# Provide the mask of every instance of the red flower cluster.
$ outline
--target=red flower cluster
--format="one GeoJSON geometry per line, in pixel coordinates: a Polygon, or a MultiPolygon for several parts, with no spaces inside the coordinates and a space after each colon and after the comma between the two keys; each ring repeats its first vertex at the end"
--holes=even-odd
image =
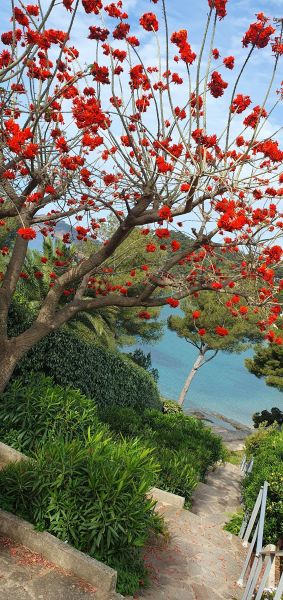
{"type": "Polygon", "coordinates": [[[100,66],[95,62],[92,66],[91,70],[91,74],[93,75],[95,81],[96,81],[102,84],[110,84],[109,75],[109,70],[107,66],[100,66]]]}
{"type": "Polygon", "coordinates": [[[33,228],[29,227],[22,227],[24,228],[19,228],[17,231],[18,235],[22,237],[23,239],[27,240],[31,240],[35,238],[36,238],[36,232],[33,228]]]}
{"type": "Polygon", "coordinates": [[[170,305],[173,308],[175,308],[179,306],[179,300],[175,299],[176,298],[169,297],[168,299],[167,297],[166,303],[170,305]]]}
{"type": "Polygon", "coordinates": [[[176,240],[172,240],[171,242],[171,246],[172,252],[175,252],[179,250],[181,246],[180,242],[179,242],[176,240]]]}
{"type": "Polygon", "coordinates": [[[138,313],[138,317],[141,319],[147,320],[151,319],[151,316],[149,312],[147,311],[141,311],[138,313]]]}
{"type": "Polygon", "coordinates": [[[216,11],[217,16],[221,19],[225,17],[227,13],[226,8],[227,0],[208,0],[208,3],[210,8],[214,8],[216,11]]]}
{"type": "Polygon", "coordinates": [[[92,97],[93,98],[83,99],[75,98],[73,104],[73,115],[75,119],[78,129],[83,129],[92,126],[92,130],[96,129],[100,127],[104,129],[110,124],[109,118],[101,111],[101,107],[99,102],[96,98],[92,97]]]}
{"type": "Polygon", "coordinates": [[[89,26],[89,28],[90,32],[88,37],[89,39],[93,39],[97,41],[105,42],[108,37],[109,33],[109,30],[96,26],[89,26]]]}
{"type": "Polygon", "coordinates": [[[223,64],[224,62],[225,67],[231,70],[234,68],[235,60],[234,56],[228,56],[223,59],[223,64]]]}
{"type": "Polygon", "coordinates": [[[255,106],[251,114],[246,117],[243,122],[246,127],[250,127],[254,129],[257,125],[261,117],[262,118],[266,118],[268,115],[265,109],[260,107],[258,104],[257,106],[255,106]]]}
{"type": "Polygon", "coordinates": [[[170,207],[166,205],[163,205],[159,210],[158,215],[159,213],[159,218],[163,220],[169,220],[171,217],[172,216],[170,207]]]}
{"type": "Polygon", "coordinates": [[[192,316],[194,320],[199,319],[201,315],[201,312],[198,310],[196,310],[192,312],[192,316]]]}
{"type": "Polygon", "coordinates": [[[214,71],[211,76],[211,80],[208,84],[208,86],[210,90],[211,95],[216,98],[220,97],[224,94],[224,90],[228,87],[228,83],[223,80],[220,74],[216,71],[214,71]]]}
{"type": "Polygon", "coordinates": [[[217,325],[219,326],[216,326],[215,331],[216,334],[222,337],[229,335],[229,332],[225,327],[221,326],[217,325]]]}
{"type": "Polygon", "coordinates": [[[269,158],[272,162],[282,162],[283,160],[283,151],[280,150],[278,146],[278,141],[268,140],[267,141],[257,144],[256,150],[263,153],[265,157],[269,158]]]}
{"type": "Polygon", "coordinates": [[[37,5],[27,5],[26,8],[27,12],[32,16],[38,16],[39,14],[39,6],[37,5]]]}
{"type": "Polygon", "coordinates": [[[92,13],[97,14],[99,14],[99,12],[103,7],[102,0],[82,0],[82,4],[86,13],[88,14],[92,13]]]}
{"type": "Polygon", "coordinates": [[[234,113],[236,112],[240,114],[241,113],[251,104],[251,100],[249,96],[245,96],[242,94],[237,94],[239,95],[235,96],[232,102],[231,107],[231,112],[234,113]]]}
{"type": "Polygon", "coordinates": [[[179,54],[181,59],[187,64],[192,64],[196,58],[196,54],[192,50],[190,45],[187,40],[187,36],[188,34],[187,30],[182,30],[173,33],[171,37],[171,42],[175,44],[179,49],[179,54]]]}
{"type": "Polygon", "coordinates": [[[158,21],[155,14],[151,12],[142,15],[140,19],[140,23],[143,28],[147,31],[153,31],[151,30],[158,31],[158,21]]]}
{"type": "Polygon", "coordinates": [[[261,14],[257,14],[258,21],[251,24],[244,37],[242,41],[244,47],[246,47],[250,44],[258,48],[262,48],[266,47],[270,40],[270,38],[276,30],[270,25],[266,25],[267,19],[261,14]]]}
{"type": "Polygon", "coordinates": [[[150,245],[149,243],[146,247],[146,251],[150,253],[152,253],[156,251],[156,247],[155,245],[150,243],[150,245]]]}

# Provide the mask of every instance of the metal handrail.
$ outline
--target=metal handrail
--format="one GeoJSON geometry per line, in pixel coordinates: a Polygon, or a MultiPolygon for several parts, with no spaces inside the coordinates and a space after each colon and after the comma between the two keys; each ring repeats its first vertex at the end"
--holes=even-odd
{"type": "Polygon", "coordinates": [[[246,456],[247,455],[244,455],[242,461],[240,468],[240,471],[246,475],[252,472],[254,462],[254,458],[252,457],[248,460],[246,456]]]}
{"type": "Polygon", "coordinates": [[[262,593],[260,589],[263,589],[271,568],[273,560],[271,559],[271,555],[263,561],[265,553],[263,549],[263,537],[265,516],[268,488],[269,482],[265,481],[259,492],[248,522],[247,514],[245,517],[240,532],[239,536],[243,541],[243,546],[247,546],[252,532],[254,531],[253,536],[243,567],[242,572],[238,581],[238,585],[245,588],[242,600],[251,600],[255,591],[261,573],[264,565],[264,582],[262,588],[262,581],[256,597],[256,600],[260,600],[262,593]],[[244,584],[245,579],[249,566],[252,555],[255,550],[255,556],[246,584],[244,584]]]}

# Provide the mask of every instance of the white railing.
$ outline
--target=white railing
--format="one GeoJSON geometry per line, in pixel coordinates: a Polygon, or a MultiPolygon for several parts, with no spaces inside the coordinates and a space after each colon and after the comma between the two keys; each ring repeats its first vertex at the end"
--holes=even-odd
{"type": "Polygon", "coordinates": [[[252,456],[248,461],[246,455],[244,455],[240,468],[241,472],[245,474],[245,475],[250,474],[253,468],[254,460],[252,456]]]}
{"type": "MultiPolygon", "coordinates": [[[[283,552],[277,551],[275,545],[269,545],[263,548],[263,538],[265,517],[268,488],[269,483],[265,481],[259,492],[250,517],[246,514],[243,521],[239,536],[243,541],[243,546],[248,547],[248,551],[238,583],[239,586],[245,589],[241,600],[261,600],[261,599],[269,581],[272,567],[274,571],[275,560],[276,556],[283,556],[283,552]],[[252,534],[251,543],[249,541],[252,534]]],[[[281,600],[281,596],[283,591],[283,573],[281,578],[273,600],[281,600]]],[[[242,471],[246,473],[250,472],[245,469],[247,462],[243,463],[243,467],[242,471]]]]}

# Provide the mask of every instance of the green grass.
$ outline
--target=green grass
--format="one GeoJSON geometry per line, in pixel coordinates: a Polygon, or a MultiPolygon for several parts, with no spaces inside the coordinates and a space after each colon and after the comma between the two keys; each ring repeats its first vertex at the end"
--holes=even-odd
{"type": "Polygon", "coordinates": [[[230,450],[227,448],[224,459],[226,463],[227,462],[231,464],[238,465],[242,464],[241,463],[243,458],[244,452],[243,450],[236,451],[230,450]]]}

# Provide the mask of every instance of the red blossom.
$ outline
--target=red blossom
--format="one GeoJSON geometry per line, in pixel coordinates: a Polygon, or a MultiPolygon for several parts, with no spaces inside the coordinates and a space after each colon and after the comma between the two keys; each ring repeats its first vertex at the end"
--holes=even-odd
{"type": "Polygon", "coordinates": [[[255,128],[259,122],[260,118],[265,118],[268,116],[266,110],[258,105],[256,106],[255,106],[252,112],[252,113],[245,118],[243,124],[247,127],[255,128]]]}
{"type": "Polygon", "coordinates": [[[176,298],[169,297],[168,299],[167,297],[166,303],[170,305],[173,308],[175,308],[179,306],[179,300],[175,299],[176,298]]]}
{"type": "Polygon", "coordinates": [[[198,334],[201,336],[204,336],[206,334],[206,330],[205,328],[201,328],[198,330],[198,334]]]}
{"type": "Polygon", "coordinates": [[[211,76],[211,80],[208,84],[208,86],[210,90],[211,95],[216,98],[220,97],[224,94],[224,90],[228,87],[228,83],[223,80],[220,74],[216,71],[214,71],[211,76]]]}
{"type": "Polygon", "coordinates": [[[180,242],[179,242],[176,240],[172,240],[171,243],[171,248],[173,252],[175,252],[179,250],[181,246],[180,242]]]}
{"type": "Polygon", "coordinates": [[[251,24],[246,32],[242,41],[244,47],[248,47],[250,44],[260,49],[266,47],[269,42],[271,37],[276,30],[270,25],[266,25],[267,20],[263,15],[257,15],[259,20],[251,24]]]}
{"type": "Polygon", "coordinates": [[[102,0],[82,0],[82,4],[86,13],[88,14],[92,13],[97,14],[99,14],[99,12],[103,7],[102,0]]]}
{"type": "Polygon", "coordinates": [[[105,42],[108,37],[109,33],[109,30],[105,28],[104,29],[100,27],[96,26],[89,26],[90,33],[89,34],[88,38],[91,39],[98,41],[105,42]]]}
{"type": "Polygon", "coordinates": [[[150,253],[152,253],[156,251],[156,246],[153,244],[148,244],[146,247],[146,251],[150,253]]]}
{"type": "Polygon", "coordinates": [[[199,319],[201,315],[201,312],[198,310],[196,310],[192,312],[192,316],[194,320],[199,319]]]}
{"type": "Polygon", "coordinates": [[[225,17],[227,13],[226,8],[227,0],[208,0],[209,7],[216,10],[216,13],[220,20],[221,19],[225,17]]]}
{"type": "Polygon", "coordinates": [[[155,14],[151,12],[142,15],[140,19],[140,23],[143,28],[147,31],[153,31],[151,30],[158,31],[158,21],[155,14]]]}
{"type": "Polygon", "coordinates": [[[216,334],[222,337],[229,335],[229,331],[224,327],[219,325],[217,327],[216,325],[215,332],[216,334]]]}
{"type": "Polygon", "coordinates": [[[149,312],[147,311],[141,311],[138,313],[138,317],[141,319],[147,320],[151,319],[151,316],[149,312]]]}
{"type": "Polygon", "coordinates": [[[18,235],[22,237],[23,239],[27,240],[31,240],[35,238],[36,238],[36,232],[33,228],[29,227],[22,227],[17,230],[18,235]]]}
{"type": "Polygon", "coordinates": [[[240,114],[241,113],[251,104],[251,100],[249,96],[245,96],[241,94],[239,94],[233,99],[231,107],[231,112],[234,113],[236,112],[240,114]]]}
{"type": "Polygon", "coordinates": [[[27,5],[26,8],[27,12],[32,16],[38,16],[39,14],[39,6],[37,5],[27,5]]]}
{"type": "Polygon", "coordinates": [[[172,215],[170,207],[166,205],[163,205],[159,210],[158,212],[160,219],[164,220],[168,220],[170,219],[172,215]]]}
{"type": "Polygon", "coordinates": [[[223,59],[223,64],[224,62],[225,67],[231,70],[234,68],[235,60],[234,56],[228,56],[223,59]]]}

